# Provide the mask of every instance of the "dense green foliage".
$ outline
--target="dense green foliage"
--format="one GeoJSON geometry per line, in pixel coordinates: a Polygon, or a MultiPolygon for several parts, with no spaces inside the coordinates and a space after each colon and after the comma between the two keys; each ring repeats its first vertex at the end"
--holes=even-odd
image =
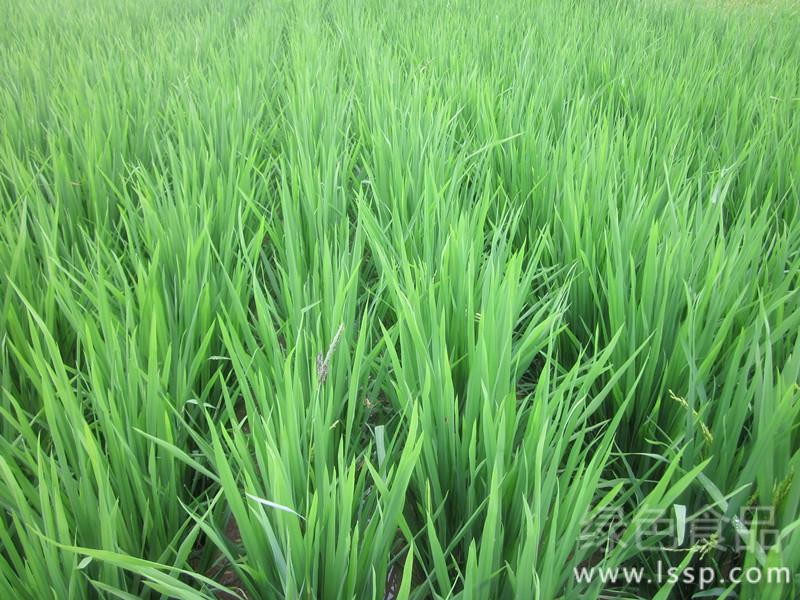
{"type": "MultiPolygon", "coordinates": [[[[653,1],[297,0],[18,0],[0,3],[0,595],[21,600],[104,598],[386,598],[419,599],[692,598],[700,589],[690,582],[591,583],[575,579],[579,566],[713,566],[783,566],[800,573],[800,335],[800,13],[791,3],[653,1]],[[675,550],[655,528],[642,543],[641,525],[681,514],[692,516],[712,507],[734,525],[675,550]],[[735,525],[734,516],[751,506],[769,506],[779,542],[762,548],[758,522],[735,525]],[[587,539],[586,526],[610,511],[624,517],[620,540],[587,539]]],[[[798,586],[762,583],[718,585],[701,597],[797,598],[798,586]]]]}

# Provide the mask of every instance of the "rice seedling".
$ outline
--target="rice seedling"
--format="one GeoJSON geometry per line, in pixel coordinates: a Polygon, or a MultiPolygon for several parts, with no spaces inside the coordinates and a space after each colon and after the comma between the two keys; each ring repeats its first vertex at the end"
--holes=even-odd
{"type": "Polygon", "coordinates": [[[349,599],[796,598],[800,593],[800,104],[800,11],[790,2],[514,0],[494,5],[468,0],[406,1],[385,6],[372,0],[88,1],[21,1],[0,5],[0,598],[302,598],[349,599]]]}

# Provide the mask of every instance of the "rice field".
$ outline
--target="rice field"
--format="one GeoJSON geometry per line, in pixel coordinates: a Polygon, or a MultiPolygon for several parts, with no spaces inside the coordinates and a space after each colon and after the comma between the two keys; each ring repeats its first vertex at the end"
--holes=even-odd
{"type": "Polygon", "coordinates": [[[800,291],[800,10],[794,1],[696,0],[404,0],[392,4],[366,0],[11,0],[0,9],[0,598],[494,600],[727,598],[785,600],[800,598],[800,291]]]}

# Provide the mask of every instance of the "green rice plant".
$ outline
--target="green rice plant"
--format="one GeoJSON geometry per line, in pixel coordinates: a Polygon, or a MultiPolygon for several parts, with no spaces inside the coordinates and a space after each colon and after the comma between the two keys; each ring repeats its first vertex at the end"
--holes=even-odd
{"type": "Polygon", "coordinates": [[[38,598],[793,598],[799,593],[800,421],[800,187],[800,14],[791,2],[516,0],[493,5],[467,0],[406,1],[386,6],[372,0],[103,1],[22,1],[0,5],[0,596],[38,598]],[[709,510],[724,527],[678,544],[656,525],[688,529],[709,510]],[[786,582],[724,580],[734,570],[784,569],[786,582]],[[581,579],[582,570],[640,569],[639,579],[581,579]],[[714,582],[661,577],[669,570],[711,569],[714,582]],[[615,515],[617,530],[591,534],[607,514],[615,515]],[[741,515],[760,508],[769,512],[747,522],[741,515]]]}

